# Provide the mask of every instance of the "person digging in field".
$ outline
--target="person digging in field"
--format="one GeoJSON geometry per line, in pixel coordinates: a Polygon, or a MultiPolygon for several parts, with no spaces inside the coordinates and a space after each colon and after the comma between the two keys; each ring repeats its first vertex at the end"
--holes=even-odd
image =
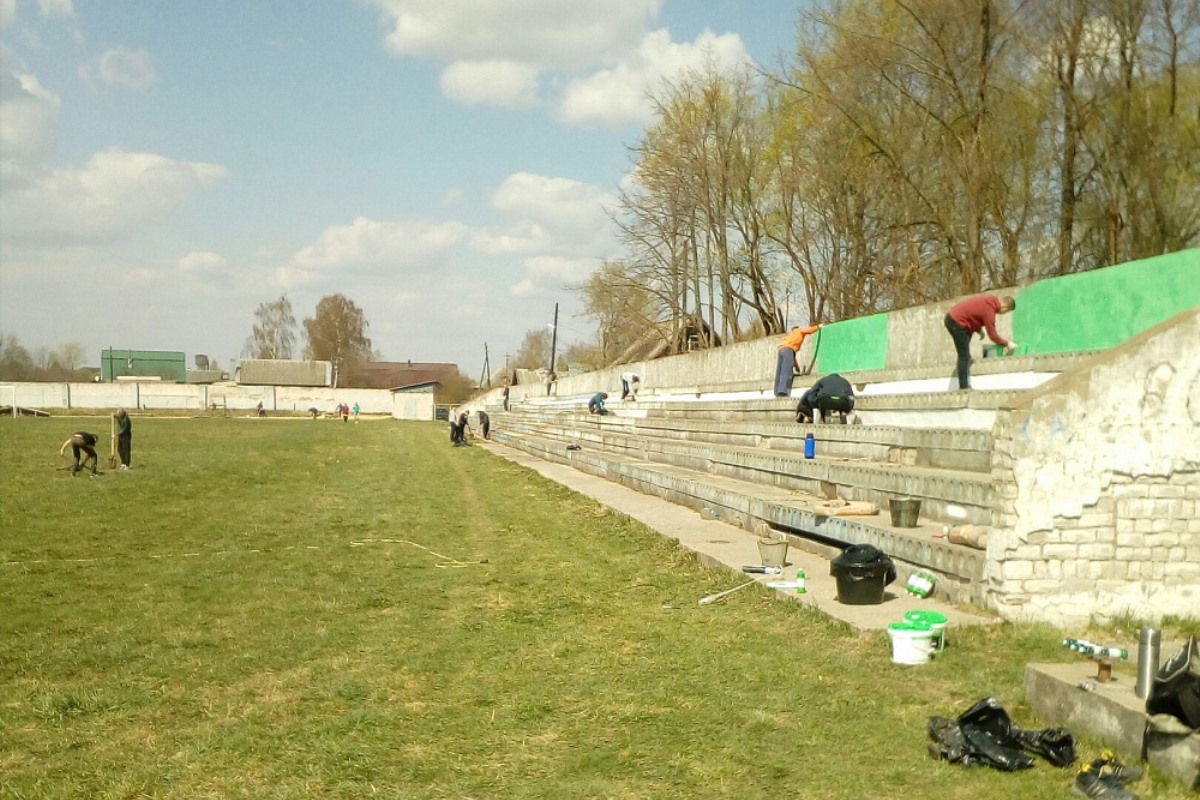
{"type": "Polygon", "coordinates": [[[468,412],[463,411],[451,425],[451,440],[454,446],[467,446],[466,434],[470,429],[468,412]]]}
{"type": "Polygon", "coordinates": [[[65,441],[60,449],[59,455],[62,456],[68,446],[72,446],[75,463],[69,470],[73,476],[86,467],[89,460],[91,461],[91,470],[93,475],[97,475],[98,458],[95,447],[98,440],[95,434],[83,431],[76,432],[65,441]],[[87,453],[81,465],[80,456],[81,452],[87,453]]]}
{"type": "Polygon", "coordinates": [[[120,408],[114,413],[117,441],[117,449],[121,464],[119,470],[131,470],[132,421],[125,408],[120,408]]]}
{"type": "Polygon", "coordinates": [[[990,339],[1011,354],[1019,346],[1014,342],[1005,340],[995,329],[996,315],[1013,311],[1016,307],[1015,299],[1010,296],[978,295],[962,301],[951,308],[944,319],[944,324],[953,340],[957,355],[957,376],[960,391],[969,389],[971,359],[970,350],[970,339],[972,334],[986,330],[990,339]]]}
{"type": "Polygon", "coordinates": [[[840,412],[843,416],[853,409],[855,401],[853,387],[845,378],[836,373],[832,373],[819,380],[801,396],[797,409],[797,423],[814,422],[814,413],[819,413],[821,422],[825,422],[829,411],[840,412]]]}

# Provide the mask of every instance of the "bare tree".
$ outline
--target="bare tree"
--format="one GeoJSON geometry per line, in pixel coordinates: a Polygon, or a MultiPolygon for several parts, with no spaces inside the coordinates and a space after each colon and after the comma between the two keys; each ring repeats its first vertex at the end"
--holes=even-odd
{"type": "Polygon", "coordinates": [[[244,349],[244,355],[251,358],[268,359],[292,359],[296,333],[296,323],[290,302],[284,294],[277,301],[260,304],[255,313],[255,321],[251,336],[247,338],[244,349]]]}

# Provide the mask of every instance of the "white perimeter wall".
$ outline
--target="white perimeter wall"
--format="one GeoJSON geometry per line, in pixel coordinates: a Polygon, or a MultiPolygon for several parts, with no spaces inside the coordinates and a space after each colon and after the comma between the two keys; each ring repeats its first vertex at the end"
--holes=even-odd
{"type": "Polygon", "coordinates": [[[340,401],[352,406],[357,402],[362,412],[368,414],[388,414],[401,419],[431,420],[433,416],[433,395],[429,393],[393,393],[389,390],[369,389],[337,389],[318,387],[291,387],[146,383],[0,383],[0,406],[15,402],[19,406],[40,409],[113,409],[121,407],[133,409],[203,410],[215,403],[217,407],[233,410],[253,410],[261,400],[268,412],[304,412],[311,407],[331,412],[340,401]]]}

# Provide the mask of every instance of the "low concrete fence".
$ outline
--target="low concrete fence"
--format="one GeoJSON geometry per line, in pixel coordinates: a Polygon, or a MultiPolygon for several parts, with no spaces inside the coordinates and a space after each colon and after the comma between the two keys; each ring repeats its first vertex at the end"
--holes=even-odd
{"type": "Polygon", "coordinates": [[[225,385],[197,385],[148,382],[86,383],[0,383],[0,404],[43,409],[113,409],[122,407],[130,409],[201,410],[212,408],[253,411],[261,401],[267,412],[305,412],[313,406],[323,412],[332,412],[338,403],[358,404],[363,413],[391,415],[406,419],[432,419],[432,396],[396,395],[387,390],[225,385]]]}

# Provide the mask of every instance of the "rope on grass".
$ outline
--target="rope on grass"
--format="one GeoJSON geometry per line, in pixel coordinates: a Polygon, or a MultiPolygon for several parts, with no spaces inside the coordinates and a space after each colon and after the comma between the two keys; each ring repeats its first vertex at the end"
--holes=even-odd
{"type": "Polygon", "coordinates": [[[437,568],[463,568],[477,565],[481,563],[487,563],[486,558],[473,562],[466,562],[443,555],[432,550],[424,545],[409,540],[386,538],[369,538],[350,542],[351,546],[363,546],[367,544],[381,543],[392,544],[407,544],[425,551],[442,560],[438,563],[433,564],[437,568]]]}

